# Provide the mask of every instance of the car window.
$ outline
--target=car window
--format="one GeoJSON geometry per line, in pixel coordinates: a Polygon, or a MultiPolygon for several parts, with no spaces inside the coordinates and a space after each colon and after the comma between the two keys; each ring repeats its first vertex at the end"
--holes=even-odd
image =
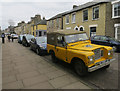
{"type": "Polygon", "coordinates": [[[101,39],[99,40],[105,41],[109,38],[103,36],[99,38],[101,39]]]}
{"type": "Polygon", "coordinates": [[[57,42],[58,46],[63,46],[64,38],[63,36],[58,36],[57,38],[57,42]]]}
{"type": "Polygon", "coordinates": [[[98,36],[96,36],[92,39],[96,40],[100,40],[100,37],[98,36]]]}

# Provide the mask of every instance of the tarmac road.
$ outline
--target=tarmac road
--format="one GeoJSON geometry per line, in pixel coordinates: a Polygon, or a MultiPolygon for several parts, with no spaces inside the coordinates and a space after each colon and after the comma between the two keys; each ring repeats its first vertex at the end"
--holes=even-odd
{"type": "MultiPolygon", "coordinates": [[[[70,65],[64,62],[59,61],[57,64],[54,64],[62,69],[64,69],[68,72],[69,72],[84,82],[95,87],[95,88],[104,89],[118,89],[118,55],[120,55],[119,53],[115,53],[114,58],[116,58],[116,60],[111,64],[109,68],[105,70],[106,69],[100,69],[96,71],[90,73],[85,77],[80,77],[77,75],[75,73],[72,69],[70,65]]],[[[44,56],[44,57],[46,60],[50,60],[51,59],[50,55],[48,56],[44,56]]],[[[120,71],[119,72],[120,74],[120,71]]]]}

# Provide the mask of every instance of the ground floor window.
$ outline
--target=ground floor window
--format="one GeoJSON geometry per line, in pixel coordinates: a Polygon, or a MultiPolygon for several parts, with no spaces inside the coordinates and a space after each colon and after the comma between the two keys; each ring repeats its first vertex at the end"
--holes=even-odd
{"type": "Polygon", "coordinates": [[[91,37],[96,35],[96,27],[90,27],[90,37],[91,37]]]}
{"type": "Polygon", "coordinates": [[[79,29],[77,25],[74,29],[75,30],[77,30],[78,32],[79,29]]]}
{"type": "Polygon", "coordinates": [[[120,24],[116,24],[115,27],[115,38],[119,40],[120,40],[120,24]]]}
{"type": "Polygon", "coordinates": [[[79,29],[79,31],[84,31],[84,27],[82,26],[80,26],[79,29]]]}

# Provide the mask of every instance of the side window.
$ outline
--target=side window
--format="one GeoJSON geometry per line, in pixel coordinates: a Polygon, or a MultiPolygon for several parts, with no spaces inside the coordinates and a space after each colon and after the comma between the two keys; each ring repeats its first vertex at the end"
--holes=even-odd
{"type": "Polygon", "coordinates": [[[107,41],[107,37],[100,37],[100,40],[105,41],[107,41]]]}
{"type": "Polygon", "coordinates": [[[99,36],[95,36],[94,39],[95,40],[100,40],[99,36]]]}
{"type": "Polygon", "coordinates": [[[57,45],[59,46],[63,46],[64,38],[63,36],[58,36],[57,39],[57,45]]]}

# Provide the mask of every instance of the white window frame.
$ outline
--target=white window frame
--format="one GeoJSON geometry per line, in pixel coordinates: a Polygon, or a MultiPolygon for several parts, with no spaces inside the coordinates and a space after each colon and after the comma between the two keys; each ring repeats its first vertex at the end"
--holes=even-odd
{"type": "Polygon", "coordinates": [[[89,25],[89,37],[91,32],[90,31],[91,26],[92,27],[96,27],[96,32],[97,30],[98,25],[96,24],[94,25],[89,25]]]}
{"type": "Polygon", "coordinates": [[[66,15],[65,18],[65,24],[69,24],[70,23],[70,19],[69,18],[69,23],[67,23],[67,17],[69,17],[69,15],[66,15]]]}
{"type": "Polygon", "coordinates": [[[115,39],[118,39],[117,36],[118,27],[120,27],[120,24],[116,24],[114,25],[115,29],[115,39]]]}
{"type": "Polygon", "coordinates": [[[85,29],[84,26],[79,26],[79,32],[81,27],[82,27],[84,32],[85,29]]]}
{"type": "Polygon", "coordinates": [[[76,23],[76,13],[72,13],[71,18],[71,20],[72,22],[70,23],[76,23]],[[74,16],[75,14],[75,19],[74,17],[75,20],[73,22],[73,14],[74,16]]]}
{"type": "Polygon", "coordinates": [[[114,5],[119,2],[120,2],[120,0],[115,1],[111,2],[112,6],[112,18],[119,18],[120,16],[114,16],[114,5]]]}
{"type": "MultiPolygon", "coordinates": [[[[84,11],[86,11],[87,10],[88,12],[88,9],[84,9],[86,10],[83,10],[82,14],[83,12],[83,20],[82,18],[83,22],[88,21],[88,19],[86,20],[84,20],[84,11]]],[[[88,15],[88,17],[89,17],[89,16],[88,15]]]]}
{"type": "Polygon", "coordinates": [[[77,27],[78,28],[77,32],[78,30],[79,32],[79,28],[80,27],[76,26],[74,28],[75,31],[77,27]]]}
{"type": "Polygon", "coordinates": [[[100,17],[100,5],[92,7],[92,20],[98,20],[100,17]],[[98,7],[99,9],[99,17],[95,19],[94,18],[94,13],[93,9],[98,7]]]}

